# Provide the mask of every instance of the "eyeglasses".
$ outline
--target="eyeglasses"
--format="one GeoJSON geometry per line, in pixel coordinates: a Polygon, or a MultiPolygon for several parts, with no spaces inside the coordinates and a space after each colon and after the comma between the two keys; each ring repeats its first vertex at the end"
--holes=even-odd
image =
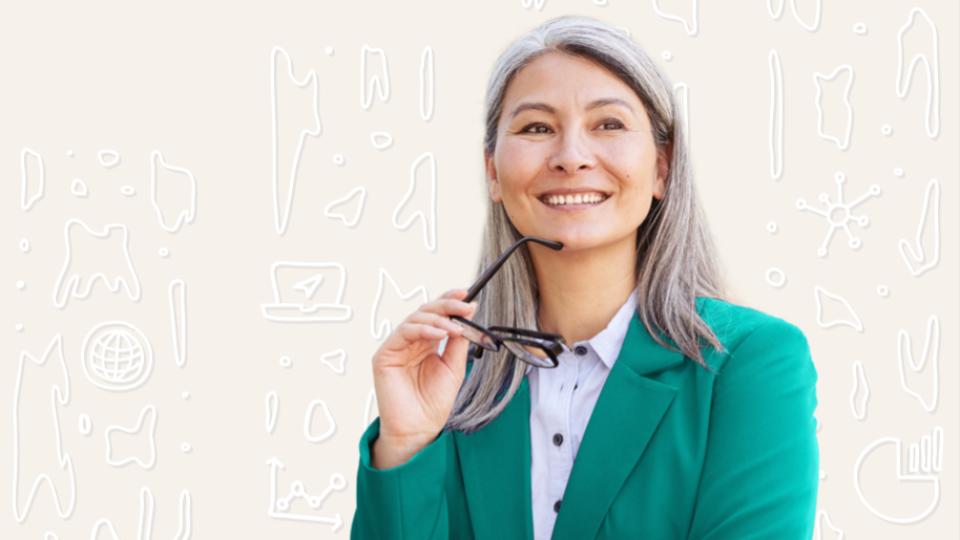
{"type": "MultiPolygon", "coordinates": [[[[462,317],[454,315],[449,318],[463,327],[462,335],[472,343],[469,355],[479,359],[486,350],[497,352],[504,346],[520,360],[531,365],[543,368],[555,368],[558,364],[558,355],[569,350],[561,335],[557,334],[517,328],[500,326],[485,327],[462,317]]],[[[487,268],[469,289],[463,301],[469,303],[474,299],[485,285],[500,268],[515,250],[527,241],[535,242],[555,250],[562,250],[563,243],[530,236],[526,236],[520,239],[498,257],[496,261],[487,268]]]]}

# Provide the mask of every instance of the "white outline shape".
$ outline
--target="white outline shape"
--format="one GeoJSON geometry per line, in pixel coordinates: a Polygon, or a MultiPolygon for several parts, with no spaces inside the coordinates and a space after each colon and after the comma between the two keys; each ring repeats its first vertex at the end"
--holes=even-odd
{"type": "Polygon", "coordinates": [[[70,192],[75,196],[81,198],[87,198],[89,194],[89,189],[85,182],[80,178],[75,178],[71,181],[70,192]]]}
{"type": "Polygon", "coordinates": [[[852,87],[855,77],[855,71],[851,64],[842,64],[836,68],[828,75],[824,75],[818,72],[813,72],[813,80],[816,91],[815,104],[817,112],[817,134],[822,138],[834,142],[840,151],[846,151],[849,147],[853,127],[854,117],[853,107],[850,98],[852,87]],[[831,81],[838,76],[841,70],[848,71],[850,75],[844,88],[843,95],[843,102],[847,112],[847,119],[845,133],[842,143],[839,138],[827,134],[823,132],[823,122],[824,112],[821,105],[823,90],[820,80],[827,81],[831,81]]]}
{"type": "Polygon", "coordinates": [[[813,537],[814,540],[829,540],[824,536],[823,529],[823,525],[825,525],[836,534],[832,536],[833,540],[844,540],[845,534],[843,530],[835,527],[826,511],[824,510],[819,510],[816,515],[815,531],[813,537]]]}
{"type": "Polygon", "coordinates": [[[352,190],[346,195],[327,204],[323,209],[323,215],[326,217],[339,220],[349,228],[354,228],[362,216],[366,194],[366,188],[362,186],[358,186],[352,190]],[[338,213],[331,211],[338,206],[352,201],[358,192],[360,199],[352,220],[347,218],[344,214],[338,213]]]}
{"type": "MultiPolygon", "coordinates": [[[[822,21],[822,0],[813,0],[816,4],[816,10],[813,24],[809,25],[801,18],[797,10],[797,0],[790,0],[791,6],[791,10],[795,20],[806,30],[812,32],[818,31],[822,21]]],[[[782,16],[786,0],[780,0],[779,8],[775,11],[773,8],[773,0],[767,0],[767,9],[768,13],[774,20],[778,20],[782,16]]]]}
{"type": "Polygon", "coordinates": [[[943,439],[942,426],[934,426],[931,436],[924,435],[919,444],[911,444],[908,450],[910,458],[907,469],[907,474],[902,474],[903,464],[901,457],[903,441],[899,438],[891,436],[886,436],[876,440],[865,448],[858,457],[853,468],[853,476],[854,486],[861,503],[872,513],[877,517],[891,523],[902,524],[907,524],[919,522],[931,514],[940,501],[940,478],[931,474],[915,474],[920,472],[931,473],[930,468],[939,473],[942,469],[943,439]],[[882,445],[894,443],[896,447],[896,458],[894,464],[894,472],[898,480],[904,480],[909,482],[932,481],[934,488],[933,502],[919,515],[907,518],[898,518],[887,515],[874,508],[867,500],[860,487],[860,471],[864,460],[873,450],[882,445]],[[917,453],[923,453],[923,465],[919,466],[917,458],[917,453]]]}
{"type": "Polygon", "coordinates": [[[361,107],[365,110],[369,110],[372,104],[374,91],[383,103],[389,102],[390,94],[390,80],[387,56],[382,48],[374,48],[365,43],[361,45],[360,60],[361,107]],[[367,58],[368,54],[375,56],[379,58],[382,71],[375,73],[368,79],[368,75],[367,58]]]}
{"type": "Polygon", "coordinates": [[[85,413],[78,416],[78,432],[85,436],[89,436],[92,432],[92,421],[89,415],[85,413]]]}
{"type": "Polygon", "coordinates": [[[853,385],[849,397],[849,401],[853,417],[858,421],[862,421],[866,419],[870,393],[869,384],[865,375],[863,365],[861,361],[856,361],[852,364],[853,378],[853,385]]]}
{"type": "Polygon", "coordinates": [[[818,257],[826,257],[829,253],[829,244],[836,229],[842,229],[846,232],[848,239],[847,245],[852,249],[859,249],[862,245],[862,240],[852,234],[849,225],[852,221],[861,227],[866,227],[870,219],[865,215],[856,216],[852,214],[852,209],[870,198],[879,196],[882,192],[879,184],[872,184],[865,193],[853,201],[844,203],[844,185],[846,181],[845,173],[838,172],[833,176],[837,187],[837,202],[831,203],[827,194],[822,192],[817,199],[826,206],[823,210],[809,206],[803,198],[796,200],[796,208],[800,211],[806,211],[823,217],[829,226],[826,236],[817,250],[818,257]],[[832,214],[835,209],[843,209],[844,217],[842,221],[833,219],[832,214]]]}
{"type": "Polygon", "coordinates": [[[435,101],[436,87],[433,51],[431,46],[426,46],[421,54],[420,63],[420,68],[418,72],[419,78],[419,98],[418,100],[421,119],[428,123],[432,119],[435,108],[435,101]]]}
{"type": "Polygon", "coordinates": [[[81,349],[81,365],[85,375],[90,382],[99,388],[110,391],[121,392],[132,390],[140,387],[147,381],[152,373],[153,365],[153,347],[146,335],[137,327],[124,321],[115,320],[101,322],[90,330],[85,337],[81,349]],[[87,366],[89,353],[88,348],[91,337],[98,333],[104,326],[120,326],[125,328],[139,340],[144,353],[143,366],[137,379],[122,384],[106,383],[101,377],[94,377],[87,366]]]}
{"type": "Polygon", "coordinates": [[[939,378],[940,334],[940,322],[938,317],[934,315],[929,317],[926,329],[926,335],[922,354],[919,360],[915,362],[910,334],[904,329],[899,329],[897,337],[897,350],[898,356],[897,363],[901,388],[908,394],[916,398],[927,412],[934,412],[938,403],[940,382],[939,378]],[[909,363],[912,372],[919,374],[928,365],[932,364],[932,396],[928,402],[924,397],[910,389],[906,379],[905,364],[909,363]],[[933,345],[931,353],[931,342],[933,345]]]}
{"type": "Polygon", "coordinates": [[[768,54],[768,62],[770,86],[769,137],[770,173],[772,179],[777,180],[782,178],[784,153],[783,147],[784,133],[783,108],[783,72],[779,52],[772,48],[768,54]]]}
{"type": "Polygon", "coordinates": [[[697,36],[699,29],[699,0],[691,0],[692,8],[692,12],[691,16],[692,24],[688,24],[687,20],[677,15],[667,13],[662,10],[659,5],[659,0],[652,0],[653,8],[656,14],[662,18],[669,21],[674,21],[682,23],[687,35],[693,37],[697,36]]]}
{"type": "Polygon", "coordinates": [[[934,22],[922,8],[915,7],[909,12],[907,21],[900,29],[897,35],[898,55],[897,68],[896,91],[899,98],[904,99],[909,93],[916,64],[922,60],[926,68],[928,87],[926,108],[925,129],[928,137],[935,139],[939,136],[940,128],[940,71],[939,48],[939,36],[934,22]],[[925,55],[913,55],[907,69],[905,82],[903,75],[903,36],[912,26],[918,12],[925,19],[933,35],[933,67],[925,55]],[[934,125],[931,131],[931,121],[934,125]]]}
{"type": "Polygon", "coordinates": [[[816,321],[819,327],[826,329],[839,325],[844,325],[853,328],[858,332],[863,332],[863,325],[861,320],[847,300],[841,296],[833,294],[827,291],[822,287],[818,285],[814,285],[814,294],[816,306],[816,321]],[[827,323],[822,319],[823,306],[821,297],[823,295],[842,304],[853,318],[853,320],[837,320],[827,323]]]}
{"type": "Polygon", "coordinates": [[[197,188],[196,180],[191,171],[185,168],[173,166],[168,164],[159,150],[153,150],[150,159],[150,178],[149,185],[151,205],[154,209],[160,226],[166,231],[172,233],[178,232],[184,224],[193,223],[196,212],[197,188]],[[158,166],[157,159],[167,171],[186,175],[189,183],[190,199],[189,207],[175,212],[176,220],[171,226],[167,224],[161,208],[157,199],[157,174],[158,166]]]}
{"type": "Polygon", "coordinates": [[[423,226],[423,239],[428,251],[435,252],[437,235],[437,183],[436,160],[432,152],[425,152],[414,160],[410,167],[410,179],[409,186],[407,191],[396,206],[392,215],[391,223],[394,228],[401,231],[406,231],[418,218],[423,226]],[[429,213],[429,219],[422,210],[417,210],[403,223],[398,223],[399,215],[405,206],[412,198],[417,185],[417,174],[420,162],[428,159],[429,168],[428,179],[430,186],[429,202],[430,206],[429,213]]]}
{"type": "Polygon", "coordinates": [[[68,519],[74,511],[76,502],[76,478],[71,457],[63,452],[62,441],[62,434],[57,405],[64,406],[68,404],[70,399],[70,390],[69,377],[63,353],[62,334],[57,333],[38,360],[26,351],[21,349],[13,400],[13,466],[12,497],[13,511],[16,521],[22,524],[28,517],[41,482],[46,482],[53,498],[58,516],[62,519],[68,519]],[[55,348],[63,376],[63,389],[54,383],[50,392],[52,417],[56,436],[57,458],[61,471],[67,471],[70,481],[70,502],[65,511],[61,503],[61,498],[53,482],[47,473],[41,473],[32,484],[23,506],[23,514],[19,506],[20,460],[20,400],[25,365],[28,360],[37,366],[44,366],[51,356],[55,348]]]}
{"type": "Polygon", "coordinates": [[[120,155],[116,150],[110,149],[103,149],[97,152],[98,163],[105,168],[109,169],[114,167],[120,163],[120,155]]]}
{"type": "Polygon", "coordinates": [[[294,74],[292,60],[287,52],[279,46],[273,46],[270,57],[270,77],[272,128],[272,150],[273,154],[272,169],[273,203],[275,232],[283,236],[287,229],[292,208],[298,171],[305,141],[307,136],[316,137],[322,133],[322,126],[318,110],[318,94],[317,75],[314,70],[308,70],[307,74],[301,81],[297,80],[294,74]],[[312,108],[312,120],[316,127],[312,129],[302,129],[299,135],[292,165],[290,171],[286,202],[282,212],[280,204],[279,162],[277,105],[277,91],[278,77],[276,65],[278,52],[282,54],[287,62],[287,73],[290,79],[297,87],[303,88],[311,84],[313,95],[311,102],[312,108]]]}
{"type": "Polygon", "coordinates": [[[547,0],[521,0],[521,4],[523,8],[528,9],[533,6],[537,11],[542,11],[544,5],[547,0]]]}
{"type": "Polygon", "coordinates": [[[304,435],[306,440],[311,443],[319,443],[329,439],[333,435],[336,430],[336,423],[324,400],[318,399],[312,401],[308,404],[305,412],[304,425],[304,435]],[[322,406],[323,411],[329,425],[329,428],[323,433],[319,435],[315,435],[311,433],[311,427],[315,410],[318,405],[322,406]]]}
{"type": "MultiPolygon", "coordinates": [[[[352,308],[342,303],[346,284],[348,278],[346,270],[342,264],[334,262],[319,263],[296,261],[275,261],[271,266],[271,277],[274,296],[274,303],[270,304],[266,303],[261,304],[261,310],[266,319],[276,322],[333,322],[350,320],[352,313],[352,308]],[[281,267],[320,269],[333,267],[339,271],[339,285],[336,297],[336,304],[313,304],[308,307],[303,303],[281,302],[282,297],[278,281],[278,271],[281,267]],[[291,310],[295,307],[299,308],[296,315],[280,314],[271,313],[271,309],[291,310]],[[334,313],[327,315],[319,315],[315,314],[321,309],[325,309],[334,313]]],[[[307,298],[311,297],[316,290],[323,278],[322,274],[317,274],[298,283],[293,288],[303,290],[307,298]]]]}
{"type": "Polygon", "coordinates": [[[106,463],[112,467],[120,468],[132,462],[146,470],[151,470],[156,464],[157,459],[156,444],[156,426],[158,414],[154,405],[148,404],[141,410],[135,425],[131,428],[126,428],[119,425],[108,426],[104,431],[106,451],[106,463]],[[112,459],[113,445],[110,438],[111,432],[117,431],[129,435],[140,435],[140,431],[144,429],[145,423],[149,423],[146,430],[147,434],[147,444],[150,458],[145,462],[136,457],[126,457],[119,461],[112,459]]]}
{"type": "Polygon", "coordinates": [[[387,149],[392,145],[393,141],[392,135],[386,131],[377,131],[375,132],[371,132],[370,136],[371,144],[374,148],[381,151],[387,149]]]}
{"type": "Polygon", "coordinates": [[[21,188],[20,201],[21,209],[25,211],[29,211],[37,201],[43,198],[45,191],[45,171],[42,156],[31,149],[24,147],[21,151],[20,168],[21,166],[21,188]],[[30,178],[27,173],[27,155],[28,153],[35,157],[39,166],[39,178],[37,188],[32,196],[28,194],[29,183],[30,178]]]}
{"type": "Polygon", "coordinates": [[[913,244],[901,239],[898,244],[900,254],[912,276],[917,277],[938,265],[940,258],[940,246],[941,242],[940,227],[940,181],[934,177],[928,184],[925,191],[923,207],[920,221],[917,228],[915,240],[913,244]],[[932,224],[933,237],[932,244],[932,257],[930,261],[925,260],[926,256],[923,244],[923,235],[927,228],[929,211],[932,207],[932,224]]]}
{"type": "Polygon", "coordinates": [[[343,348],[328,352],[322,355],[320,359],[322,363],[328,366],[335,373],[342,376],[345,372],[346,351],[343,348]],[[333,363],[330,359],[331,357],[337,360],[337,364],[333,363]]]}
{"type": "Polygon", "coordinates": [[[775,267],[769,267],[765,273],[765,280],[771,287],[780,288],[784,286],[786,282],[786,276],[782,269],[775,267]]]}
{"type": "Polygon", "coordinates": [[[81,220],[72,217],[64,225],[64,235],[66,247],[66,258],[53,291],[53,303],[58,309],[63,309],[71,296],[81,299],[88,298],[98,278],[103,281],[104,285],[114,294],[118,292],[122,284],[129,298],[135,302],[139,302],[141,297],[140,282],[130,256],[128,228],[124,225],[116,223],[105,225],[100,233],[96,232],[90,228],[81,220]],[[124,259],[130,272],[129,277],[133,284],[133,288],[125,276],[118,276],[111,282],[103,272],[98,272],[91,276],[85,290],[80,291],[80,276],[76,274],[66,277],[72,261],[72,248],[70,240],[71,227],[75,225],[79,225],[86,231],[87,235],[101,239],[109,239],[112,230],[119,229],[122,236],[122,247],[124,259]]]}
{"type": "MultiPolygon", "coordinates": [[[[274,456],[268,459],[266,463],[270,469],[270,491],[268,511],[268,516],[272,518],[307,522],[332,524],[331,532],[336,532],[343,526],[343,520],[341,515],[338,511],[333,517],[314,516],[282,511],[278,507],[278,503],[282,503],[289,509],[291,499],[295,496],[293,491],[304,491],[302,481],[294,481],[291,485],[291,493],[282,499],[277,498],[278,469],[285,469],[284,463],[274,456]]],[[[311,498],[321,502],[328,496],[330,492],[335,490],[339,491],[345,488],[347,483],[345,477],[339,473],[334,473],[328,486],[319,496],[307,497],[305,493],[303,498],[311,498]]],[[[311,507],[315,508],[319,507],[311,503],[311,507]]]]}
{"type": "Polygon", "coordinates": [[[419,293],[424,304],[428,301],[428,294],[426,289],[422,284],[405,294],[401,291],[398,284],[388,273],[383,267],[380,267],[378,275],[378,283],[374,301],[371,311],[371,333],[375,340],[380,340],[384,338],[392,332],[392,322],[388,319],[382,320],[378,326],[376,319],[379,309],[379,304],[384,293],[384,279],[389,281],[394,291],[399,295],[401,300],[407,301],[415,295],[419,293]]]}
{"type": "Polygon", "coordinates": [[[268,434],[273,434],[275,430],[279,411],[279,398],[276,391],[270,390],[265,397],[265,429],[268,434]]]}
{"type": "Polygon", "coordinates": [[[183,279],[174,279],[169,283],[168,290],[168,299],[170,320],[172,336],[172,344],[176,366],[181,368],[185,365],[187,358],[187,319],[186,296],[186,286],[183,279]]]}

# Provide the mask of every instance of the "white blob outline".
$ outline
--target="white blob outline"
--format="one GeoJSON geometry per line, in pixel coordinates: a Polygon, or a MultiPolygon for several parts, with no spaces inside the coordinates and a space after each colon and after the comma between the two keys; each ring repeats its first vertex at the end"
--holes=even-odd
{"type": "Polygon", "coordinates": [[[45,193],[45,170],[42,156],[38,153],[29,148],[25,147],[21,151],[20,161],[21,175],[21,184],[20,205],[22,210],[26,211],[30,211],[36,202],[43,198],[45,193]],[[27,164],[28,152],[31,157],[35,157],[39,166],[39,175],[38,184],[32,195],[28,194],[30,186],[30,178],[27,171],[27,164]]]}
{"type": "Polygon", "coordinates": [[[844,325],[853,328],[858,332],[863,332],[863,325],[861,320],[847,300],[841,296],[829,292],[819,285],[814,285],[814,295],[816,307],[816,323],[822,328],[827,329],[839,325],[844,325]],[[824,321],[822,317],[823,313],[822,296],[826,297],[842,304],[854,320],[846,320],[840,319],[832,321],[828,323],[824,321]]]}
{"type": "Polygon", "coordinates": [[[940,382],[939,375],[940,353],[940,322],[937,316],[933,315],[928,318],[923,352],[918,360],[914,360],[912,341],[909,333],[904,329],[899,329],[897,337],[897,362],[900,385],[904,392],[918,400],[926,412],[934,412],[938,403],[940,382]],[[912,390],[906,379],[906,367],[908,363],[911,373],[919,375],[928,365],[932,365],[932,374],[928,376],[931,380],[932,396],[927,399],[919,393],[912,390]]]}
{"type": "Polygon", "coordinates": [[[320,359],[322,363],[326,365],[335,373],[342,376],[345,372],[345,363],[347,355],[346,351],[341,348],[323,354],[320,359]],[[337,363],[333,363],[329,358],[334,358],[337,363]]]}
{"type": "Polygon", "coordinates": [[[279,399],[277,392],[271,389],[265,396],[265,409],[266,414],[265,419],[265,429],[268,434],[273,434],[275,430],[280,406],[279,399]]]}
{"type": "Polygon", "coordinates": [[[177,233],[184,224],[192,224],[196,215],[197,185],[196,180],[191,171],[185,168],[169,165],[159,150],[153,150],[150,159],[150,179],[149,183],[150,203],[154,210],[161,228],[170,233],[177,233]],[[188,208],[181,209],[175,212],[176,219],[172,225],[167,223],[157,197],[157,181],[158,159],[160,166],[171,172],[186,175],[189,183],[190,200],[188,208]]]}
{"type": "Polygon", "coordinates": [[[74,178],[71,182],[70,190],[71,194],[77,197],[82,198],[87,198],[89,194],[89,190],[87,184],[80,178],[74,178]]]}
{"type": "Polygon", "coordinates": [[[118,425],[110,425],[104,431],[106,451],[106,463],[111,466],[117,468],[133,463],[146,470],[152,470],[157,462],[156,439],[156,427],[158,415],[155,405],[148,404],[140,411],[136,423],[131,429],[118,425]],[[145,462],[136,456],[116,460],[112,459],[113,451],[113,444],[110,437],[112,432],[118,432],[129,435],[139,435],[146,425],[147,443],[149,459],[145,462]]]}
{"type": "Polygon", "coordinates": [[[897,36],[897,47],[898,53],[896,87],[897,96],[902,100],[906,98],[911,87],[913,74],[917,63],[922,61],[926,69],[928,86],[927,91],[925,129],[929,138],[936,139],[940,132],[940,71],[939,48],[939,36],[936,26],[925,10],[919,7],[913,7],[909,13],[907,22],[899,30],[897,36]],[[904,80],[903,63],[903,36],[912,26],[918,14],[922,15],[933,34],[933,66],[926,55],[916,55],[912,57],[906,72],[906,80],[904,80]]]}
{"type": "Polygon", "coordinates": [[[432,47],[426,46],[421,54],[420,63],[420,67],[418,71],[419,79],[419,95],[418,102],[421,119],[428,123],[432,119],[435,108],[436,81],[435,76],[434,56],[432,47]]]}
{"type": "Polygon", "coordinates": [[[392,145],[393,141],[392,135],[386,131],[375,131],[370,134],[371,145],[378,150],[384,150],[388,148],[392,145]]]}
{"type": "Polygon", "coordinates": [[[408,301],[416,295],[420,293],[421,304],[428,302],[428,294],[426,288],[422,285],[418,286],[407,293],[403,293],[396,282],[383,267],[379,267],[378,283],[373,304],[371,311],[371,333],[375,340],[380,340],[384,338],[392,332],[392,322],[388,319],[382,320],[378,326],[377,322],[377,318],[379,311],[379,304],[385,292],[384,282],[388,280],[392,287],[393,291],[397,293],[402,301],[408,301]]]}
{"type": "Polygon", "coordinates": [[[187,358],[187,319],[186,296],[186,287],[184,279],[175,279],[170,281],[168,288],[168,300],[172,342],[173,351],[176,365],[181,368],[185,365],[187,358]]]}
{"type": "Polygon", "coordinates": [[[402,231],[407,230],[418,218],[423,226],[423,239],[428,251],[435,252],[436,248],[437,226],[437,171],[436,160],[433,153],[428,151],[423,153],[412,162],[409,173],[410,180],[407,191],[397,204],[392,215],[391,224],[395,229],[402,231]],[[417,174],[420,164],[424,160],[428,161],[429,166],[428,179],[430,192],[429,197],[429,217],[421,210],[417,210],[403,223],[398,223],[399,216],[404,207],[413,197],[418,183],[417,174]]]}
{"type": "Polygon", "coordinates": [[[134,302],[139,302],[141,298],[140,282],[135,269],[130,255],[128,230],[126,225],[117,223],[104,225],[101,232],[96,232],[79,219],[73,218],[65,222],[64,233],[66,249],[65,262],[53,289],[53,304],[59,309],[63,309],[71,296],[81,299],[88,298],[98,278],[103,281],[104,285],[113,293],[117,293],[122,285],[130,299],[134,302]],[[111,231],[118,229],[123,237],[121,241],[123,256],[129,271],[129,280],[123,276],[117,276],[112,283],[103,272],[98,272],[91,276],[86,288],[81,291],[81,283],[79,275],[66,276],[72,261],[71,230],[76,225],[81,226],[88,236],[108,240],[112,235],[111,231]]]}
{"type": "Polygon", "coordinates": [[[941,239],[940,230],[940,181],[934,177],[927,185],[924,196],[923,208],[913,244],[901,239],[898,243],[899,252],[912,276],[918,277],[939,264],[941,239]],[[933,239],[932,244],[932,255],[930,260],[926,260],[926,251],[923,246],[924,234],[928,225],[928,217],[932,220],[933,239]],[[932,219],[930,217],[932,208],[932,219]]]}
{"type": "Polygon", "coordinates": [[[342,222],[349,228],[353,228],[359,221],[362,216],[366,194],[366,188],[362,186],[358,186],[344,196],[334,200],[324,206],[323,211],[324,216],[332,219],[336,219],[342,222]],[[334,208],[352,201],[357,195],[359,193],[359,201],[356,210],[352,219],[348,219],[345,214],[333,212],[334,208]]]}
{"type": "Polygon", "coordinates": [[[853,66],[849,64],[842,64],[836,68],[828,75],[824,75],[818,72],[814,72],[813,76],[813,80],[816,91],[815,102],[817,113],[817,134],[823,139],[834,142],[840,151],[846,151],[849,147],[853,127],[854,117],[853,107],[850,98],[852,87],[855,77],[855,72],[853,66]],[[850,75],[844,88],[843,95],[843,101],[847,114],[846,128],[842,143],[839,138],[824,133],[823,128],[824,111],[821,104],[823,91],[821,81],[831,81],[839,75],[841,70],[847,71],[850,75]]]}
{"type": "MultiPolygon", "coordinates": [[[[800,16],[797,9],[797,0],[790,0],[792,14],[797,23],[806,30],[810,32],[815,32],[819,30],[822,20],[822,0],[813,0],[816,5],[816,10],[813,23],[808,25],[800,16]]],[[[780,0],[779,8],[774,11],[773,4],[773,0],[767,0],[767,9],[768,13],[774,20],[778,20],[782,16],[786,0],[780,0]]]]}
{"type": "Polygon", "coordinates": [[[365,110],[370,110],[374,96],[374,91],[383,103],[389,102],[390,94],[390,80],[387,56],[382,48],[374,48],[365,43],[361,45],[360,58],[360,65],[361,107],[365,110]],[[368,54],[380,59],[379,66],[381,70],[368,75],[368,69],[367,62],[368,54]]]}
{"type": "Polygon", "coordinates": [[[307,405],[304,417],[304,436],[308,443],[320,443],[329,439],[336,432],[336,423],[325,401],[321,399],[317,399],[312,401],[307,405]],[[316,435],[311,432],[311,427],[315,410],[318,405],[322,407],[326,420],[329,426],[327,430],[321,434],[316,435]]]}
{"type": "Polygon", "coordinates": [[[664,12],[659,5],[659,0],[652,0],[653,9],[658,16],[669,21],[674,21],[682,23],[684,29],[688,36],[696,37],[699,30],[699,0],[691,0],[691,19],[692,23],[688,23],[686,19],[677,15],[664,12]]]}
{"type": "Polygon", "coordinates": [[[777,180],[782,179],[784,152],[783,148],[784,134],[783,107],[783,73],[780,55],[776,49],[770,49],[768,56],[768,64],[770,87],[769,138],[770,174],[772,179],[777,180]]]}
{"type": "Polygon", "coordinates": [[[853,383],[849,398],[849,403],[854,419],[861,422],[866,419],[870,393],[869,384],[866,378],[863,365],[861,361],[856,361],[852,364],[853,378],[853,383]]]}
{"type": "Polygon", "coordinates": [[[109,169],[114,167],[120,163],[120,154],[116,150],[110,149],[100,149],[97,154],[98,163],[105,168],[109,169]]]}

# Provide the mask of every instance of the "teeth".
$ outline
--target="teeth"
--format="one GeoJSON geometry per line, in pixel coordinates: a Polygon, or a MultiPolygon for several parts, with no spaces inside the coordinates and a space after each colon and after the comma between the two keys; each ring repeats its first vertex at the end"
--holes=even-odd
{"type": "Polygon", "coordinates": [[[550,205],[583,204],[595,204],[605,200],[606,196],[599,193],[593,192],[591,193],[581,193],[562,196],[564,195],[549,195],[544,198],[544,202],[550,205]]]}

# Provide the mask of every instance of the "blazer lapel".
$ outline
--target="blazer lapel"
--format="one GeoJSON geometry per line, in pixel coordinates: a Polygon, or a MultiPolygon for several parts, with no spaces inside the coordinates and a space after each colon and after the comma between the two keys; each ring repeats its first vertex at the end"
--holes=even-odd
{"type": "Polygon", "coordinates": [[[533,540],[530,467],[531,456],[529,422],[530,401],[528,383],[525,376],[518,390],[504,410],[486,426],[471,435],[453,431],[463,474],[464,486],[472,524],[477,538],[488,538],[533,540]]]}
{"type": "Polygon", "coordinates": [[[682,353],[664,348],[654,341],[636,312],[631,320],[619,356],[605,382],[588,423],[566,486],[552,536],[554,540],[578,540],[595,538],[604,517],[620,488],[639,459],[676,394],[677,388],[647,377],[653,373],[681,364],[684,359],[682,353]]]}

